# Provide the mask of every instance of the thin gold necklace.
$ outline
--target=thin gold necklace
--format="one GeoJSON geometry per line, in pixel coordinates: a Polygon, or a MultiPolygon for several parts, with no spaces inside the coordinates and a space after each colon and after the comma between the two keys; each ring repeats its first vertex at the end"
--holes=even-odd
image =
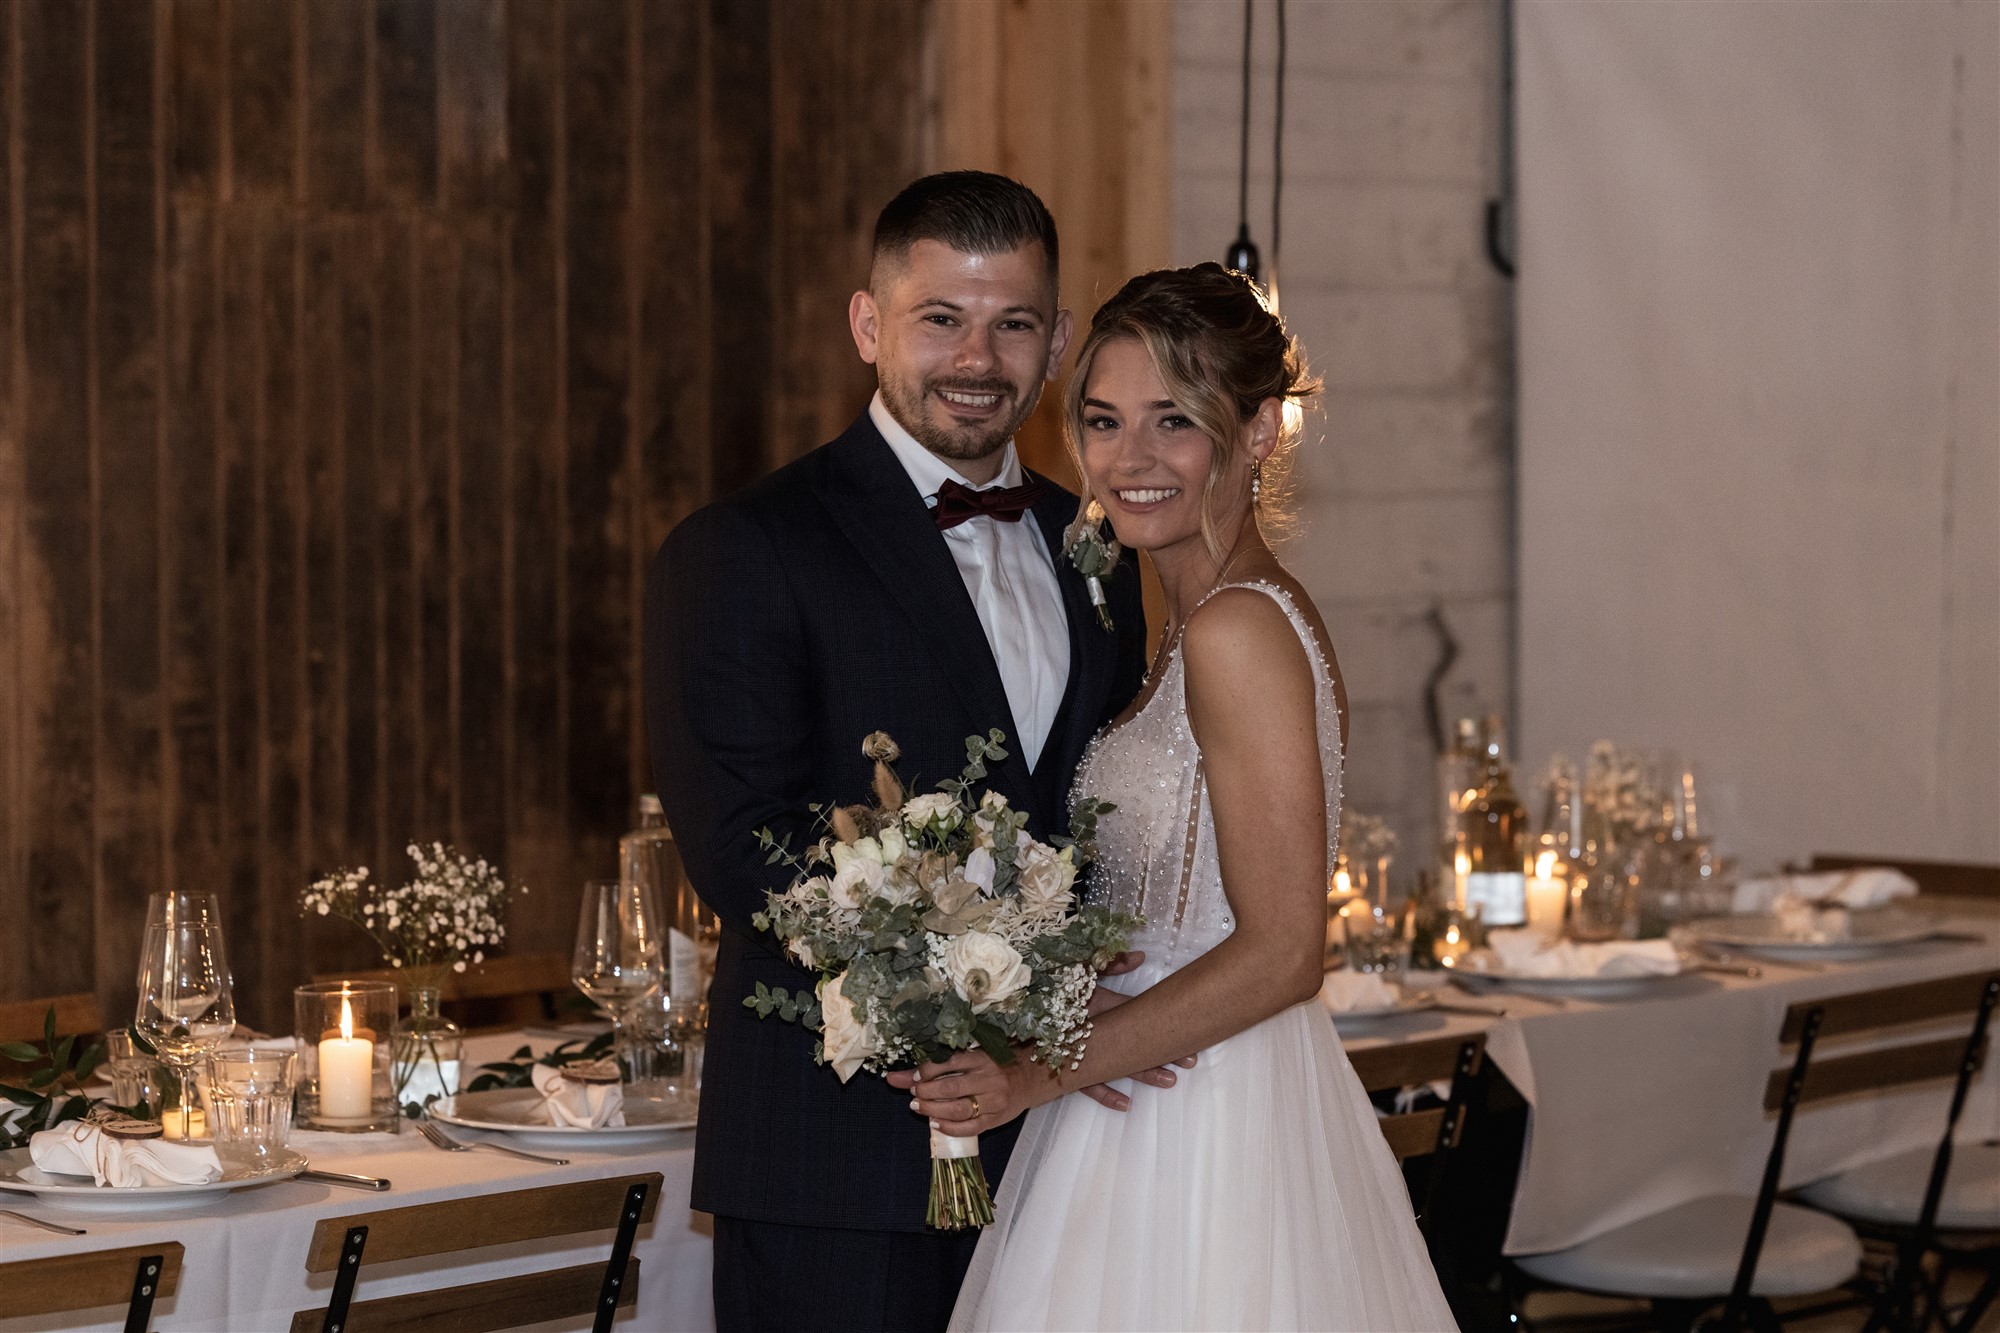
{"type": "MultiPolygon", "coordinates": [[[[1169,626],[1142,681],[1142,686],[1154,678],[1167,660],[1178,641],[1184,627],[1184,623],[1169,626]]],[[[1222,586],[1228,573],[1246,549],[1239,545],[1226,559],[1197,605],[1222,586]]]]}

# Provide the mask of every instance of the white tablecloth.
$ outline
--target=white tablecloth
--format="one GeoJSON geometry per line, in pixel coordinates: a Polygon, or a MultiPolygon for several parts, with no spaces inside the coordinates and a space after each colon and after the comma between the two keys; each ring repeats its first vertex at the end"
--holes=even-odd
{"type": "MultiPolygon", "coordinates": [[[[567,1167],[545,1166],[489,1152],[448,1153],[434,1148],[413,1131],[397,1135],[346,1135],[294,1132],[292,1145],[325,1169],[390,1178],[394,1188],[379,1193],[309,1182],[282,1182],[222,1195],[209,1205],[115,1218],[108,1213],[64,1210],[25,1195],[0,1195],[0,1205],[89,1231],[84,1238],[57,1237],[0,1218],[0,1262],[173,1240],[187,1249],[178,1293],[155,1305],[152,1327],[162,1333],[257,1333],[287,1330],[294,1311],[327,1304],[332,1275],[308,1276],[303,1265],[313,1228],[319,1219],[570,1181],[657,1171],[665,1178],[655,1222],[641,1229],[633,1253],[642,1263],[638,1307],[621,1315],[617,1327],[640,1333],[701,1333],[712,1329],[711,1244],[706,1218],[688,1210],[693,1155],[691,1130],[632,1146],[552,1151],[571,1160],[567,1167]]],[[[438,1258],[369,1265],[365,1253],[357,1301],[609,1259],[610,1229],[556,1249],[544,1244],[498,1247],[438,1258]]],[[[3,1333],[64,1329],[121,1329],[126,1291],[120,1290],[113,1306],[38,1319],[0,1320],[3,1333]]],[[[468,1049],[468,1064],[505,1054],[523,1041],[515,1036],[480,1039],[468,1049]]],[[[589,1318],[543,1327],[589,1329],[589,1318]]],[[[456,1129],[467,1140],[482,1136],[456,1129]]]]}
{"type": "MultiPolygon", "coordinates": [[[[1951,929],[1986,933],[1985,944],[1926,942],[1871,961],[1826,964],[1816,971],[1758,959],[1759,979],[1703,974],[1671,979],[1643,998],[1547,1004],[1522,994],[1494,990],[1477,1002],[1507,1008],[1504,1020],[1414,1014],[1348,1043],[1351,1048],[1486,1029],[1489,1056],[1530,1103],[1528,1138],[1505,1246],[1508,1255],[1559,1250],[1696,1197],[1756,1192],[1775,1125],[1761,1108],[1767,1075],[1784,1063],[1776,1040],[1786,1006],[1800,1000],[2000,967],[2000,916],[1982,913],[1951,918],[1951,929]]],[[[1856,1097],[1806,1107],[1795,1119],[1782,1182],[1788,1188],[1916,1147],[1935,1145],[1943,1129],[1950,1085],[1930,1084],[1889,1096],[1856,1097]]],[[[1990,1062],[1973,1086],[1957,1138],[1970,1142],[2000,1137],[2000,1074],[1990,1062]]],[[[1863,1048],[1831,1039],[1817,1048],[1824,1057],[1863,1048]]],[[[1934,1032],[1913,1028],[1898,1041],[1934,1032]]]]}

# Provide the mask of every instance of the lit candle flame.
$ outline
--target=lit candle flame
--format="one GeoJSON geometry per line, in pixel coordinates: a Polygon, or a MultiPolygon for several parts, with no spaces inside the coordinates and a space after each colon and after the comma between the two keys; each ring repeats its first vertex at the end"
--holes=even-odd
{"type": "Polygon", "coordinates": [[[1334,892],[1341,896],[1349,896],[1353,892],[1350,874],[1346,866],[1342,866],[1336,870],[1334,877],[1334,892]]]}
{"type": "Polygon", "coordinates": [[[1542,879],[1552,879],[1557,854],[1552,850],[1543,850],[1537,855],[1535,877],[1542,879]]]}
{"type": "Polygon", "coordinates": [[[342,1040],[352,1040],[354,1027],[350,1000],[343,995],[341,1013],[339,1025],[342,1040]]]}

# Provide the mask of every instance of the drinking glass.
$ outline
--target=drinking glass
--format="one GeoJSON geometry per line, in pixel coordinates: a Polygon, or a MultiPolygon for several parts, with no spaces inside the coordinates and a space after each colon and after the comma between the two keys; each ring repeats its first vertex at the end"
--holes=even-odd
{"type": "Polygon", "coordinates": [[[110,1100],[114,1105],[137,1113],[140,1118],[157,1119],[165,1108],[166,1068],[139,1048],[128,1030],[120,1028],[105,1032],[106,1058],[104,1069],[111,1084],[110,1100]]]}
{"type": "Polygon", "coordinates": [[[219,918],[198,913],[181,914],[167,910],[161,923],[146,927],[137,980],[138,995],[133,1027],[175,1072],[182,1088],[181,1139],[190,1138],[192,1101],[187,1092],[196,1085],[196,1070],[204,1054],[224,1042],[234,1031],[232,984],[219,918]]]}
{"type": "Polygon", "coordinates": [[[241,1145],[258,1158],[268,1157],[285,1148],[291,1123],[298,1059],[292,1050],[217,1049],[206,1057],[209,1131],[219,1142],[241,1145]]]}
{"type": "Polygon", "coordinates": [[[1345,925],[1345,955],[1349,969],[1356,972],[1381,974],[1386,981],[1399,982],[1408,965],[1410,944],[1401,913],[1392,911],[1380,905],[1356,902],[1349,904],[1342,913],[1345,925]]]}
{"type": "Polygon", "coordinates": [[[667,924],[656,893],[650,884],[630,881],[591,881],[584,886],[571,976],[578,989],[609,1017],[614,1027],[614,1049],[631,1065],[627,1027],[638,1005],[658,995],[666,978],[665,940],[667,924]]]}

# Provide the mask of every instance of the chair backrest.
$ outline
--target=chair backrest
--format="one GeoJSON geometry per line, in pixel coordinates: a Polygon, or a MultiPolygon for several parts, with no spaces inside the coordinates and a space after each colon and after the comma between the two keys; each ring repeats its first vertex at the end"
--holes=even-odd
{"type": "MultiPolygon", "coordinates": [[[[1780,1036],[1780,1046],[1799,1046],[1810,1028],[1815,1040],[1884,1032],[1906,1025],[1933,1022],[1961,1015],[1971,1022],[1987,989],[2000,981],[2000,971],[1954,976],[1795,1003],[1788,1008],[1780,1036]]],[[[1895,1044],[1856,1054],[1829,1058],[1797,1060],[1772,1072],[1767,1080],[1764,1103],[1766,1110],[1780,1110],[1803,1062],[1796,1103],[1804,1105],[1834,1097],[1885,1090],[1913,1082],[1956,1077],[1969,1059],[1975,1071],[1985,1058],[1984,1044],[1969,1052],[1965,1036],[1956,1034],[1926,1041],[1895,1044]]]]}
{"type": "Polygon", "coordinates": [[[1463,1084],[1478,1073],[1486,1037],[1481,1033],[1467,1036],[1435,1038],[1348,1052],[1350,1061],[1366,1092],[1373,1093],[1450,1080],[1454,1089],[1445,1106],[1381,1117],[1380,1125],[1398,1161],[1455,1147],[1464,1121],[1463,1084]]]}
{"type": "Polygon", "coordinates": [[[0,1318],[44,1316],[120,1303],[127,1305],[126,1333],[144,1333],[155,1299],[176,1293],[185,1250],[178,1241],[48,1257],[0,1264],[0,1318]]]}
{"type": "Polygon", "coordinates": [[[1934,1217],[1950,1155],[1950,1143],[1972,1076],[1983,1061],[1989,1020],[2000,997],[2000,971],[1987,971],[1801,1001],[1788,1007],[1779,1036],[1779,1047],[1796,1046],[1795,1056],[1766,1080],[1764,1106],[1777,1112],[1776,1125],[1739,1266],[1722,1321],[1723,1328],[1738,1327],[1748,1308],[1750,1291],[1781,1178],[1786,1147],[1794,1115],[1801,1106],[1839,1096],[1882,1091],[1929,1079],[1956,1078],[1919,1226],[1926,1229],[1934,1217]],[[1892,1043],[1863,1053],[1814,1060],[1820,1038],[1886,1033],[1911,1024],[1929,1023],[1955,1017],[1965,1017],[1968,1033],[1935,1039],[1892,1043]]]}
{"type": "MultiPolygon", "coordinates": [[[[572,993],[571,956],[565,952],[497,956],[467,967],[463,973],[446,973],[440,997],[450,1016],[468,1027],[510,1027],[556,1019],[555,1000],[572,993]]],[[[352,979],[386,981],[408,986],[408,973],[394,968],[316,977],[320,981],[352,979]]]]}
{"type": "Polygon", "coordinates": [[[1921,893],[1928,894],[2000,899],[2000,865],[1993,864],[1894,859],[1843,854],[1814,854],[1809,865],[1812,871],[1836,871],[1869,867],[1887,867],[1901,871],[1915,881],[1921,893]]]}
{"type": "Polygon", "coordinates": [[[21,1000],[0,1002],[0,1041],[40,1041],[45,1033],[45,1020],[50,1007],[55,1007],[57,1032],[64,1035],[102,1032],[106,1026],[98,997],[94,993],[85,992],[21,1000]]]}
{"type": "Polygon", "coordinates": [[[314,1229],[306,1260],[307,1272],[337,1274],[329,1307],[295,1312],[292,1333],[365,1333],[370,1327],[421,1327],[439,1333],[474,1333],[594,1313],[599,1328],[608,1328],[613,1312],[636,1301],[638,1263],[629,1259],[635,1230],[656,1215],[663,1176],[656,1172],[469,1197],[319,1220],[314,1229]],[[373,1263],[432,1256],[616,1228],[609,1266],[592,1264],[356,1303],[351,1299],[363,1256],[373,1263]]]}

